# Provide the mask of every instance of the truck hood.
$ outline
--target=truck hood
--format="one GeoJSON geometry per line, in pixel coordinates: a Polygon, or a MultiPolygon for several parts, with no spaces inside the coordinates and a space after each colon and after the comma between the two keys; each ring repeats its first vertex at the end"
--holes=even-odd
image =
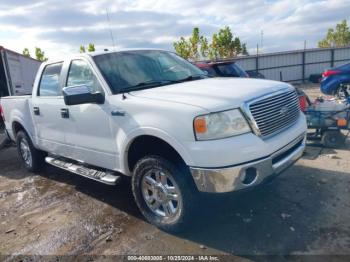
{"type": "Polygon", "coordinates": [[[292,88],[291,85],[280,82],[268,80],[240,78],[209,78],[200,80],[181,83],[153,88],[140,91],[135,91],[131,94],[137,97],[158,100],[173,102],[201,107],[209,111],[217,111],[224,110],[241,106],[244,102],[272,92],[278,91],[285,88],[292,88]]]}

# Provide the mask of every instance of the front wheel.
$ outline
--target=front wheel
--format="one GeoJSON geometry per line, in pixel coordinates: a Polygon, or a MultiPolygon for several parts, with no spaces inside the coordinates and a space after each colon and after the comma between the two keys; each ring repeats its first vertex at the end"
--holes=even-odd
{"type": "Polygon", "coordinates": [[[178,232],[183,230],[190,222],[194,218],[195,212],[195,203],[197,195],[194,184],[191,180],[189,172],[187,168],[180,165],[176,165],[169,161],[159,156],[146,156],[137,162],[132,180],[132,187],[135,200],[141,212],[149,222],[166,231],[171,232],[178,232]]]}
{"type": "Polygon", "coordinates": [[[17,150],[23,162],[25,167],[28,171],[35,172],[40,170],[44,164],[45,153],[44,152],[39,150],[34,147],[32,142],[28,135],[24,132],[23,131],[19,131],[16,137],[17,150]]]}

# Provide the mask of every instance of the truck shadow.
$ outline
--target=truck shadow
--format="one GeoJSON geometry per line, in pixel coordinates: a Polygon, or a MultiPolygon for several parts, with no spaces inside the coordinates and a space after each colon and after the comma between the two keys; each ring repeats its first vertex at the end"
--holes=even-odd
{"type": "MultiPolygon", "coordinates": [[[[344,202],[334,199],[339,191],[350,185],[350,173],[325,170],[296,165],[270,183],[253,191],[246,192],[239,194],[228,194],[217,196],[202,196],[198,206],[199,213],[194,222],[187,231],[175,236],[212,248],[235,255],[244,256],[248,258],[263,254],[285,255],[296,251],[300,252],[307,251],[314,241],[320,238],[325,215],[332,216],[329,210],[337,211],[341,209],[344,202]]],[[[112,207],[139,219],[143,219],[133,199],[130,183],[127,178],[115,187],[104,185],[78,176],[72,175],[53,167],[47,167],[40,175],[40,183],[51,184],[44,190],[60,190],[51,188],[55,181],[64,183],[72,186],[72,192],[79,192],[105,203],[112,207]]],[[[11,170],[20,169],[19,159],[8,160],[10,164],[7,172],[1,172],[0,176],[10,176],[11,170]]],[[[19,179],[29,175],[23,169],[20,176],[11,178],[19,179]]],[[[342,195],[349,195],[348,191],[342,195]]],[[[1,159],[5,156],[1,154],[1,159]]]]}
{"type": "Polygon", "coordinates": [[[249,257],[259,255],[285,255],[294,252],[302,252],[307,251],[314,241],[320,238],[322,223],[329,210],[328,206],[342,205],[334,197],[337,183],[350,183],[350,178],[348,173],[328,171],[300,166],[295,166],[271,183],[253,191],[237,195],[231,195],[215,197],[207,201],[206,209],[190,230],[179,236],[201,244],[210,247],[232,254],[249,257]]]}
{"type": "MultiPolygon", "coordinates": [[[[335,200],[334,196],[336,188],[335,184],[350,184],[350,177],[348,173],[328,171],[302,166],[295,166],[272,182],[253,191],[237,194],[228,194],[217,196],[201,196],[198,215],[194,222],[188,230],[175,236],[212,248],[235,255],[243,256],[256,259],[255,255],[267,254],[278,255],[285,255],[296,251],[301,252],[306,251],[313,242],[320,237],[323,217],[329,212],[327,206],[338,205],[339,201],[335,200]]],[[[129,181],[125,180],[115,188],[104,185],[75,176],[69,183],[73,184],[76,190],[106,203],[139,219],[143,219],[134,202],[129,181]]],[[[53,178],[66,182],[67,176],[56,176],[53,178]]]]}

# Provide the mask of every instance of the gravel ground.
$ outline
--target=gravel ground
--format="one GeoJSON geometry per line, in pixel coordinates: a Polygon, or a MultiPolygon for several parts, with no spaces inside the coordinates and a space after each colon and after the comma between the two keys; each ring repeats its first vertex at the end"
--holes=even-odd
{"type": "MultiPolygon", "coordinates": [[[[286,255],[341,255],[333,261],[348,261],[350,257],[350,146],[349,139],[342,149],[325,149],[314,143],[309,145],[303,158],[295,165],[269,184],[250,192],[202,198],[205,207],[201,219],[184,233],[177,235],[171,235],[163,232],[144,221],[133,200],[128,180],[114,187],[104,185],[60,170],[53,167],[46,167],[41,173],[33,174],[26,172],[22,167],[15,149],[11,147],[0,150],[0,260],[16,260],[16,257],[5,257],[12,255],[105,255],[153,255],[184,254],[211,255],[230,254],[229,258],[239,261],[248,260],[271,260],[263,255],[278,255],[277,260],[284,259],[286,255]]],[[[302,87],[311,96],[318,96],[318,87],[302,87]]],[[[310,259],[310,256],[299,256],[296,261],[310,259]]],[[[317,261],[325,257],[312,257],[317,261]]]]}

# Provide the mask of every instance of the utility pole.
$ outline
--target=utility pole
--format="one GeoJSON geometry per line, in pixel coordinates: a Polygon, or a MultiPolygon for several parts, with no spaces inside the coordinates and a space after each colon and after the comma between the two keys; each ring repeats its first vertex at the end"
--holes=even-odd
{"type": "Polygon", "coordinates": [[[115,43],[113,33],[111,27],[109,15],[108,10],[106,7],[106,12],[108,27],[109,27],[110,35],[112,43],[113,48],[115,51],[115,43]]]}
{"type": "Polygon", "coordinates": [[[263,30],[261,30],[261,49],[263,49],[263,40],[264,34],[263,30]]]}

